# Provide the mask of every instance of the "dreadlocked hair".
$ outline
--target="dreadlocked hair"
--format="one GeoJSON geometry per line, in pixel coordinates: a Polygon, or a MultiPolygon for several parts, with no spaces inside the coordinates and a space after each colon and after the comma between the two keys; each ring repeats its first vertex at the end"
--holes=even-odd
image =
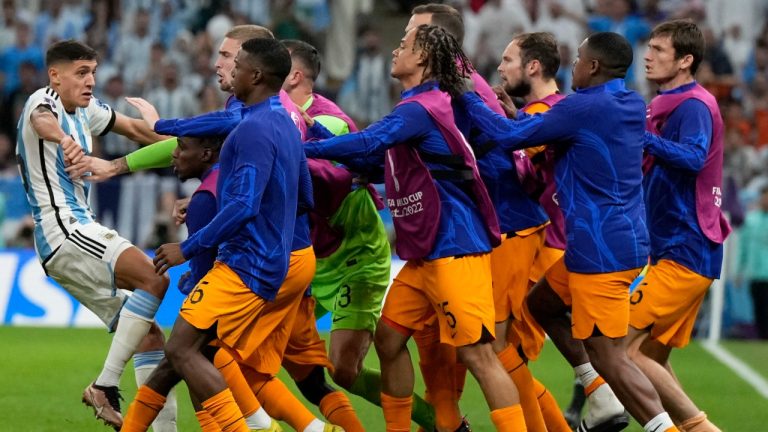
{"type": "Polygon", "coordinates": [[[459,97],[465,89],[464,79],[474,70],[469,60],[456,39],[442,28],[434,25],[420,25],[417,29],[414,41],[414,48],[418,47],[422,48],[422,59],[424,67],[424,74],[421,80],[433,79],[437,81],[440,89],[453,97],[459,97]]]}

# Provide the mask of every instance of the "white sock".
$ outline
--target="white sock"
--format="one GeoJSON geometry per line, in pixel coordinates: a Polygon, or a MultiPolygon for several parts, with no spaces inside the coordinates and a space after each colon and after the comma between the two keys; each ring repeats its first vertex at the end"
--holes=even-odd
{"type": "Polygon", "coordinates": [[[305,432],[323,432],[325,427],[325,423],[316,418],[302,431],[305,432]]]}
{"type": "Polygon", "coordinates": [[[674,424],[671,419],[667,412],[662,412],[652,419],[643,427],[645,432],[663,432],[670,428],[674,427],[674,424]]]}
{"type": "MultiPolygon", "coordinates": [[[[177,432],[177,403],[175,393],[175,389],[171,389],[170,393],[166,397],[166,401],[164,407],[158,414],[151,426],[155,432],[177,432]]],[[[145,383],[153,371],[164,357],[164,353],[162,350],[138,353],[134,354],[134,366],[136,382],[138,387],[145,383]]]]}
{"type": "Polygon", "coordinates": [[[250,429],[266,429],[271,426],[272,420],[262,406],[257,411],[250,416],[245,419],[247,424],[250,429]]]}
{"type": "Polygon", "coordinates": [[[108,387],[117,386],[126,364],[149,331],[160,300],[145,291],[136,290],[126,302],[121,310],[117,327],[102,371],[96,381],[97,385],[108,387]]]}
{"type": "Polygon", "coordinates": [[[588,388],[599,375],[592,366],[590,362],[577,366],[574,369],[577,377],[580,381],[582,385],[585,389],[588,388]]]}

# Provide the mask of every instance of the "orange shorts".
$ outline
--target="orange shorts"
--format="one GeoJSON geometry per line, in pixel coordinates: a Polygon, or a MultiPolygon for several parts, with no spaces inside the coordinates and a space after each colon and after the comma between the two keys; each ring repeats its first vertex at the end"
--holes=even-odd
{"type": "Polygon", "coordinates": [[[671,260],[663,259],[650,266],[648,272],[630,297],[630,325],[638,330],[650,328],[651,338],[671,347],[683,347],[688,344],[696,317],[707,291],[713,280],[698,274],[671,260]]]}
{"type": "Polygon", "coordinates": [[[533,265],[530,271],[529,280],[534,284],[544,277],[547,270],[564,255],[564,250],[553,248],[542,244],[542,245],[537,252],[533,265]]]}
{"type": "Polygon", "coordinates": [[[530,271],[537,251],[543,245],[545,229],[542,228],[526,236],[517,236],[506,238],[491,253],[491,265],[495,313],[495,322],[503,322],[511,318],[520,320],[522,304],[528,291],[530,271]]]}
{"type": "Polygon", "coordinates": [[[638,268],[619,272],[588,274],[569,272],[566,267],[562,257],[545,274],[546,280],[553,289],[567,305],[571,306],[572,326],[572,334],[574,338],[583,340],[593,336],[596,329],[603,335],[612,338],[619,338],[627,335],[629,322],[629,286],[638,275],[642,269],[638,268]]]}
{"type": "Polygon", "coordinates": [[[494,336],[494,312],[490,262],[490,253],[458,257],[449,257],[432,260],[411,260],[407,262],[395,279],[387,295],[382,312],[382,320],[411,331],[420,330],[437,315],[440,331],[440,342],[455,346],[463,346],[478,342],[481,338],[484,328],[494,336]]]}
{"type": "Polygon", "coordinates": [[[325,341],[319,335],[314,314],[316,302],[313,296],[304,296],[301,300],[284,354],[282,365],[290,375],[300,381],[308,370],[307,366],[320,366],[332,371],[333,367],[327,354],[325,341]]]}
{"type": "Polygon", "coordinates": [[[236,273],[225,264],[217,261],[212,268],[192,291],[182,305],[180,316],[197,329],[208,329],[215,325],[218,338],[222,346],[228,350],[238,362],[264,374],[275,374],[279,371],[282,358],[300,301],[314,275],[315,269],[314,250],[310,247],[302,250],[292,252],[287,276],[273,302],[269,302],[256,294],[242,282],[236,273]]]}

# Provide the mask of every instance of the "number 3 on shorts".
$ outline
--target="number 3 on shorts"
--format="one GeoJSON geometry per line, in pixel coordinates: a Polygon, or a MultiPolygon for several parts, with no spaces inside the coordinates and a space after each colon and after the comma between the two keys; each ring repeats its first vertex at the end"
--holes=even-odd
{"type": "Polygon", "coordinates": [[[337,305],[338,308],[344,308],[350,305],[351,301],[351,287],[346,284],[341,286],[338,296],[337,305]]]}

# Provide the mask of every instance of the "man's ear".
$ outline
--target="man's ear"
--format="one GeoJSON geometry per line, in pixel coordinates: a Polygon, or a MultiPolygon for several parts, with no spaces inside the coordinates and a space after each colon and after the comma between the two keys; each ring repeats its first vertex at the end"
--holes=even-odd
{"type": "Polygon", "coordinates": [[[694,58],[692,54],[687,54],[681,58],[680,61],[680,69],[690,69],[691,66],[694,60],[694,58]]]}
{"type": "Polygon", "coordinates": [[[202,153],[201,160],[204,162],[210,162],[212,158],[213,154],[212,150],[208,148],[204,148],[202,153]]]}
{"type": "Polygon", "coordinates": [[[599,60],[595,59],[591,59],[590,62],[590,69],[589,71],[591,76],[597,75],[599,74],[601,67],[599,60]]]}
{"type": "Polygon", "coordinates": [[[61,80],[58,68],[54,67],[50,67],[48,70],[49,81],[53,84],[57,86],[61,84],[61,80]]]}
{"type": "Polygon", "coordinates": [[[252,84],[255,86],[259,84],[263,81],[265,76],[261,68],[256,66],[253,70],[252,75],[252,84]]]}

